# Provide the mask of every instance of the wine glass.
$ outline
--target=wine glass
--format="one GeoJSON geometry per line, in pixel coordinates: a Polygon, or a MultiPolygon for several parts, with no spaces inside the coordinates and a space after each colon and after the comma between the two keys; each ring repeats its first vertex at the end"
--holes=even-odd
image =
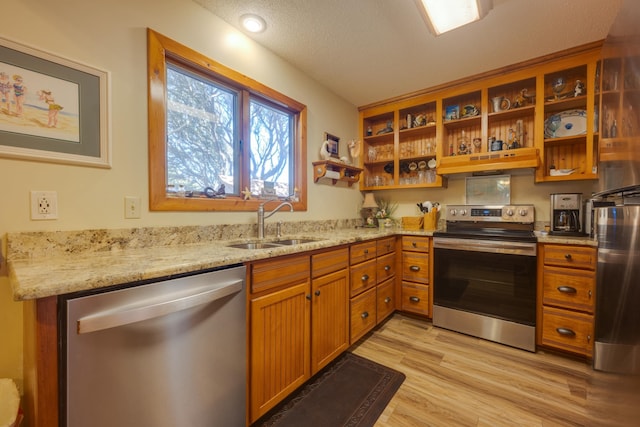
{"type": "Polygon", "coordinates": [[[560,95],[561,95],[566,86],[566,81],[564,77],[557,77],[557,78],[553,80],[551,84],[552,88],[553,93],[554,92],[556,100],[560,99],[560,95]]]}

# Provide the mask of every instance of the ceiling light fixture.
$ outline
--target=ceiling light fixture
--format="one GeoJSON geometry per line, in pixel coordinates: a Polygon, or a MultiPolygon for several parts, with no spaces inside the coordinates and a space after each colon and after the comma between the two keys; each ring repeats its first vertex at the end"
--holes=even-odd
{"type": "Polygon", "coordinates": [[[240,22],[243,28],[250,32],[255,33],[263,32],[266,28],[266,24],[265,20],[261,17],[257,15],[251,14],[245,14],[240,17],[240,22]]]}
{"type": "Polygon", "coordinates": [[[443,33],[481,19],[491,7],[491,0],[416,0],[424,18],[431,31],[437,36],[443,33]]]}

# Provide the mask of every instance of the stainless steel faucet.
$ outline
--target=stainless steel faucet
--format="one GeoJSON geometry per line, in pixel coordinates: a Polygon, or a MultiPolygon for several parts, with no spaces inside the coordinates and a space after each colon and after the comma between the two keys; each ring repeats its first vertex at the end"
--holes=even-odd
{"type": "Polygon", "coordinates": [[[269,200],[260,204],[258,208],[257,213],[258,239],[264,239],[264,220],[270,217],[280,209],[285,206],[289,207],[292,213],[294,209],[290,202],[283,202],[270,212],[270,213],[265,216],[265,212],[264,208],[265,204],[266,204],[274,200],[269,200]]]}

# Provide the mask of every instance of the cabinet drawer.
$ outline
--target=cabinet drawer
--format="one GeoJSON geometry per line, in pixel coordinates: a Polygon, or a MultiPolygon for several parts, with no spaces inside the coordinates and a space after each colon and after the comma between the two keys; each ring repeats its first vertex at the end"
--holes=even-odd
{"type": "Polygon", "coordinates": [[[544,264],[565,267],[577,268],[594,270],[597,262],[597,252],[596,248],[583,246],[559,245],[547,244],[544,247],[544,264]]]}
{"type": "Polygon", "coordinates": [[[403,282],[402,285],[402,289],[401,310],[429,316],[429,286],[403,282]]]}
{"type": "Polygon", "coordinates": [[[405,280],[420,283],[427,284],[429,283],[428,268],[428,254],[415,252],[403,252],[402,255],[403,258],[402,263],[402,279],[405,280]]]}
{"type": "Polygon", "coordinates": [[[395,253],[391,253],[380,257],[378,257],[376,261],[377,270],[376,275],[376,282],[380,283],[390,278],[395,276],[395,269],[396,271],[395,262],[395,253]]]}
{"type": "Polygon", "coordinates": [[[415,236],[402,236],[402,251],[429,252],[429,237],[415,236]]]}
{"type": "Polygon", "coordinates": [[[573,269],[545,266],[543,270],[543,304],[560,306],[562,308],[566,308],[584,311],[590,313],[594,313],[595,289],[595,272],[588,270],[573,269]]]}
{"type": "Polygon", "coordinates": [[[354,296],[376,285],[376,260],[375,259],[350,267],[350,295],[354,296]]]}
{"type": "Polygon", "coordinates": [[[350,343],[352,344],[373,328],[376,324],[376,289],[374,288],[352,299],[350,303],[350,343]]]}
{"type": "Polygon", "coordinates": [[[251,265],[251,292],[256,293],[280,287],[286,285],[298,283],[309,280],[310,268],[310,260],[309,256],[297,256],[293,257],[285,257],[263,262],[258,262],[251,265]]]}
{"type": "Polygon", "coordinates": [[[367,242],[351,245],[350,250],[350,261],[351,265],[358,264],[358,263],[372,259],[376,257],[376,248],[377,244],[376,241],[367,241],[367,242]]]}
{"type": "Polygon", "coordinates": [[[377,255],[378,257],[395,251],[395,246],[396,238],[394,237],[390,237],[392,238],[387,238],[381,239],[377,241],[377,255]]]}
{"type": "Polygon", "coordinates": [[[593,346],[593,316],[587,314],[581,313],[549,307],[543,307],[543,322],[542,340],[541,344],[559,349],[568,351],[591,357],[593,346]]]}
{"type": "Polygon", "coordinates": [[[311,259],[312,277],[314,278],[322,276],[348,267],[349,252],[347,247],[339,249],[312,255],[311,259]]]}
{"type": "Polygon", "coordinates": [[[395,279],[390,279],[377,286],[377,290],[376,319],[376,323],[379,323],[395,311],[395,279]]]}

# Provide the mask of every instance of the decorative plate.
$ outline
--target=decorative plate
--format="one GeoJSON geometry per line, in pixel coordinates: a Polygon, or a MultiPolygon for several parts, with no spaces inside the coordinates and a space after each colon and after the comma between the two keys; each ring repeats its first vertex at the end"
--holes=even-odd
{"type": "Polygon", "coordinates": [[[545,138],[550,138],[565,137],[577,135],[586,134],[587,129],[586,110],[580,109],[574,109],[561,112],[548,117],[545,121],[545,129],[544,134],[545,138]]]}
{"type": "Polygon", "coordinates": [[[471,117],[476,116],[480,113],[476,106],[472,105],[465,105],[462,110],[462,116],[460,116],[464,118],[467,117],[471,117]]]}

